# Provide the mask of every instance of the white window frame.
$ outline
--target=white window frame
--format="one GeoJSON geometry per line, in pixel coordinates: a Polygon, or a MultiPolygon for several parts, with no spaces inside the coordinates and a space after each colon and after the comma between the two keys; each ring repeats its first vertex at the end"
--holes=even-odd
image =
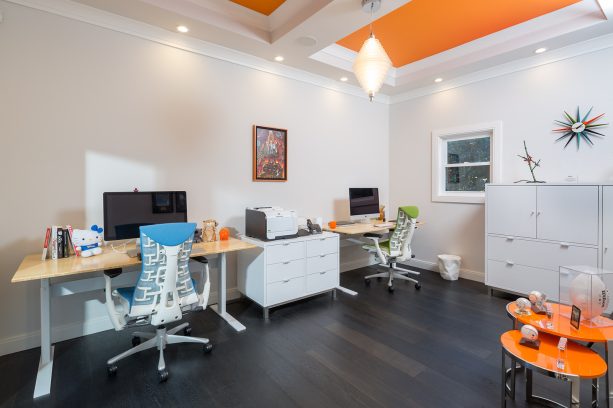
{"type": "Polygon", "coordinates": [[[445,190],[446,167],[459,167],[485,165],[490,165],[490,183],[500,182],[502,171],[502,122],[496,121],[469,125],[432,131],[432,202],[474,203],[485,203],[485,192],[472,192],[460,191],[454,192],[445,190]],[[447,164],[447,141],[485,137],[486,132],[490,138],[490,162],[447,164]]]}

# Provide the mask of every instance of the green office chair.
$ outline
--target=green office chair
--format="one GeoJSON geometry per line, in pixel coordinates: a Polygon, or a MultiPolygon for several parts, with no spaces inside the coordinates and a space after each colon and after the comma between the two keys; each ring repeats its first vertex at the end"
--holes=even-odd
{"type": "Polygon", "coordinates": [[[414,282],[417,290],[421,288],[420,282],[408,275],[420,275],[420,273],[397,266],[397,261],[407,261],[414,257],[410,244],[416,228],[416,221],[419,211],[417,207],[413,206],[405,206],[399,207],[397,216],[396,227],[388,240],[380,242],[383,236],[380,234],[370,233],[364,234],[364,237],[373,241],[374,245],[365,245],[363,248],[375,254],[381,265],[389,269],[385,272],[371,275],[365,277],[365,283],[369,286],[371,277],[379,279],[384,278],[388,278],[388,291],[394,292],[393,279],[397,279],[414,282]]]}

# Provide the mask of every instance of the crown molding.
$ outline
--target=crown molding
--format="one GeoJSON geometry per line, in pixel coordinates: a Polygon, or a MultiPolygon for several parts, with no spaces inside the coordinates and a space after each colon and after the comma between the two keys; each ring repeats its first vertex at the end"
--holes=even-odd
{"type": "Polygon", "coordinates": [[[613,47],[613,34],[608,34],[603,36],[580,42],[564,47],[550,51],[544,54],[536,55],[475,72],[448,80],[446,83],[433,85],[390,96],[389,104],[394,104],[407,101],[428,95],[449,90],[482,81],[530,69],[596,52],[613,47]]]}
{"type": "MultiPolygon", "coordinates": [[[[79,21],[143,39],[167,46],[187,51],[215,59],[224,61],[274,75],[306,83],[333,91],[368,100],[368,97],[361,88],[353,85],[341,83],[332,79],[296,68],[272,62],[265,59],[177,33],[78,3],[67,0],[4,0],[11,3],[79,21]]],[[[374,103],[389,104],[389,96],[379,93],[375,98],[374,103]]]]}

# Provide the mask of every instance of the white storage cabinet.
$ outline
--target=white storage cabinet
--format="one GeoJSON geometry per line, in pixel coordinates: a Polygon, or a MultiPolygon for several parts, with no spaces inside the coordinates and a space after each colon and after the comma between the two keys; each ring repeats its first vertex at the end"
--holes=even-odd
{"type": "MultiPolygon", "coordinates": [[[[613,186],[587,185],[533,184],[493,185],[486,186],[486,285],[492,288],[519,294],[526,294],[533,290],[542,291],[555,300],[558,296],[558,270],[561,265],[587,265],[596,267],[601,265],[602,242],[607,239],[613,249],[613,186]],[[604,240],[600,240],[603,220],[610,224],[604,240]],[[605,205],[608,200],[608,212],[606,205],[601,213],[604,192],[605,205]]],[[[604,250],[609,267],[613,267],[613,254],[606,255],[604,250]]]]}
{"type": "Polygon", "coordinates": [[[334,292],[335,288],[339,286],[339,238],[338,234],[327,232],[320,234],[296,238],[272,241],[262,241],[251,238],[241,238],[259,247],[255,249],[238,252],[238,288],[240,292],[263,307],[264,317],[268,318],[269,308],[310,296],[330,291],[334,292]]]}

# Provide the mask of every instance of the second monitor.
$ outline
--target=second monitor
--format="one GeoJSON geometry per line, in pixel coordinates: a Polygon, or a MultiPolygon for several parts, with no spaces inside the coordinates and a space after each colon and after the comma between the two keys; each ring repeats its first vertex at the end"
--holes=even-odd
{"type": "Polygon", "coordinates": [[[350,188],[349,191],[350,217],[351,221],[356,221],[367,222],[371,219],[379,216],[379,199],[378,188],[350,188]]]}

